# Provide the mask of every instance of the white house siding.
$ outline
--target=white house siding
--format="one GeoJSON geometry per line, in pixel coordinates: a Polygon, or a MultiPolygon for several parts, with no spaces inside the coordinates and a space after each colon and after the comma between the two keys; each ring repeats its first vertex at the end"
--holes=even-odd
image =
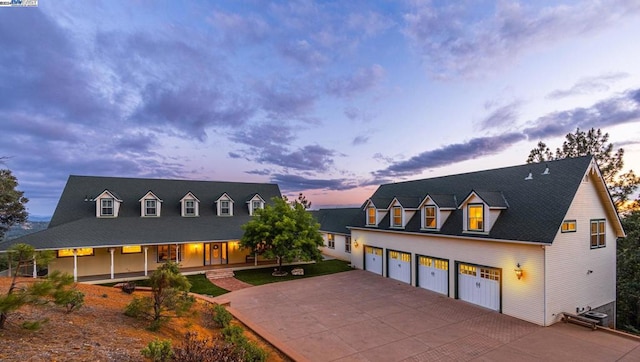
{"type": "Polygon", "coordinates": [[[322,254],[326,255],[333,258],[346,261],[351,261],[351,254],[346,252],[345,251],[345,240],[348,235],[342,234],[337,234],[333,233],[334,237],[335,244],[335,248],[332,249],[328,247],[328,240],[327,233],[322,232],[323,242],[324,240],[324,246],[320,248],[322,254]]]}
{"type": "Polygon", "coordinates": [[[590,220],[595,219],[608,219],[591,178],[589,182],[581,184],[564,220],[576,220],[576,232],[568,233],[563,233],[559,230],[553,245],[546,248],[547,278],[547,325],[559,321],[559,313],[564,312],[576,313],[576,307],[580,312],[587,311],[588,307],[595,308],[616,301],[616,236],[611,222],[607,220],[606,227],[606,247],[597,249],[590,249],[590,220]]]}
{"type": "MultiPolygon", "coordinates": [[[[363,268],[363,245],[385,248],[384,255],[387,249],[404,251],[412,253],[412,270],[416,269],[415,254],[426,255],[449,260],[449,296],[454,298],[456,294],[455,276],[458,272],[455,266],[455,261],[498,268],[502,268],[501,297],[501,305],[502,313],[540,325],[544,325],[544,251],[540,245],[518,244],[513,243],[458,239],[439,236],[431,236],[352,229],[352,239],[358,242],[360,246],[352,249],[352,264],[359,269],[363,268]],[[518,280],[514,271],[519,262],[524,272],[522,279],[518,280]]],[[[416,273],[412,272],[411,284],[416,286],[416,273]]]]}

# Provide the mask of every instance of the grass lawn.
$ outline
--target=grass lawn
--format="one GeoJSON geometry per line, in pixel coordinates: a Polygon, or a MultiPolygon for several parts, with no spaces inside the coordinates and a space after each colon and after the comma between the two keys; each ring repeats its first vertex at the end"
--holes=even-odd
{"type": "Polygon", "coordinates": [[[240,280],[253,285],[258,285],[303,278],[323,275],[352,270],[348,262],[337,260],[327,260],[313,264],[309,264],[297,266],[283,266],[283,270],[289,271],[294,268],[300,267],[304,269],[304,276],[295,276],[288,274],[287,276],[277,277],[272,276],[273,268],[252,269],[235,271],[235,277],[240,280]]]}

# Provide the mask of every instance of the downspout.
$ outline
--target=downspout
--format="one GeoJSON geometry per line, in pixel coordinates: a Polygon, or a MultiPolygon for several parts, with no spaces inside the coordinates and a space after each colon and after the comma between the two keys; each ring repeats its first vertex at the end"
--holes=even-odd
{"type": "Polygon", "coordinates": [[[546,255],[547,251],[545,245],[542,246],[543,252],[543,265],[544,271],[543,286],[544,290],[543,297],[543,304],[544,302],[543,311],[544,315],[543,316],[543,323],[546,328],[547,324],[547,285],[546,287],[547,281],[547,274],[546,255]]]}

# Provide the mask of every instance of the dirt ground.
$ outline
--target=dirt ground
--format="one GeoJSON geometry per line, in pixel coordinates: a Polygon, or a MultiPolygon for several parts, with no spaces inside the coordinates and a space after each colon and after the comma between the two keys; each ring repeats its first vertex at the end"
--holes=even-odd
{"type": "MultiPolygon", "coordinates": [[[[145,361],[140,352],[150,341],[157,340],[171,339],[174,346],[181,344],[185,333],[189,331],[196,331],[200,338],[220,338],[218,329],[207,327],[211,325],[206,319],[206,303],[199,300],[193,308],[193,312],[184,317],[173,319],[157,332],[146,331],[147,322],[124,316],[124,309],[134,296],[144,292],[135,291],[133,295],[126,294],[117,288],[78,284],[76,288],[85,294],[85,305],[67,315],[63,307],[50,304],[39,306],[26,306],[9,315],[4,329],[0,329],[0,361],[145,361]],[[32,331],[22,328],[23,322],[43,319],[47,320],[39,330],[32,331]]],[[[247,330],[247,337],[256,342],[269,352],[269,361],[277,362],[289,360],[271,346],[247,330]]],[[[0,277],[0,293],[5,294],[9,287],[10,278],[0,277]]],[[[22,283],[31,283],[34,279],[22,279],[22,283]]]]}

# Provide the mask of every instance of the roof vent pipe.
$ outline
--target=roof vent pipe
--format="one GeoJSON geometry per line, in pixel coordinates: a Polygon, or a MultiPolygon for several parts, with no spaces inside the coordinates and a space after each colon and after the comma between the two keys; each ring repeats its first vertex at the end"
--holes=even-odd
{"type": "Polygon", "coordinates": [[[532,180],[533,178],[532,172],[530,171],[528,175],[525,179],[526,180],[532,180]]]}
{"type": "Polygon", "coordinates": [[[550,173],[548,165],[545,165],[545,169],[543,173],[541,174],[544,175],[548,175],[550,173]]]}

